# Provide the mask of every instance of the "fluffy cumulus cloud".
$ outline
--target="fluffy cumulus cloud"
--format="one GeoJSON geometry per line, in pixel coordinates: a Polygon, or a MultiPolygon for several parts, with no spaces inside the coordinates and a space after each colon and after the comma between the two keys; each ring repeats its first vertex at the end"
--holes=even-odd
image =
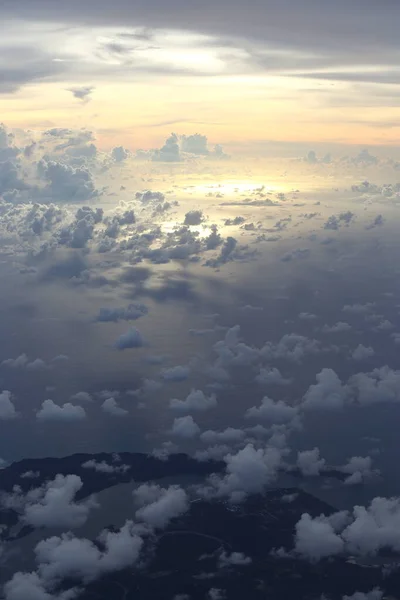
{"type": "Polygon", "coordinates": [[[176,418],[174,420],[171,432],[174,435],[178,437],[190,439],[196,437],[200,432],[200,428],[194,420],[192,416],[188,415],[187,416],[176,418]]]}
{"type": "Polygon", "coordinates": [[[327,410],[343,408],[349,396],[349,388],[343,384],[333,369],[325,368],[316,376],[317,383],[310,386],[303,399],[303,407],[306,409],[318,409],[327,410]]]}
{"type": "Polygon", "coordinates": [[[350,378],[349,383],[356,393],[357,400],[360,404],[365,405],[380,402],[398,402],[400,399],[400,371],[391,369],[387,366],[375,369],[370,373],[358,373],[350,378]]]}
{"type": "Polygon", "coordinates": [[[140,332],[135,328],[131,327],[127,332],[123,334],[117,339],[115,343],[115,347],[119,350],[123,350],[142,347],[144,344],[144,340],[140,332]]]}
{"type": "Polygon", "coordinates": [[[105,399],[101,406],[101,407],[104,412],[114,416],[121,417],[128,415],[128,411],[119,406],[117,402],[114,397],[110,397],[105,399]]]}
{"type": "Polygon", "coordinates": [[[208,396],[201,390],[192,389],[185,400],[173,399],[170,402],[170,408],[173,410],[185,413],[198,412],[202,412],[217,407],[217,402],[216,395],[212,394],[208,396]]]}
{"type": "Polygon", "coordinates": [[[101,308],[96,318],[97,321],[102,322],[117,322],[121,320],[129,321],[138,319],[144,316],[149,312],[146,306],[142,304],[131,303],[127,307],[105,308],[101,308]]]}
{"type": "Polygon", "coordinates": [[[369,346],[364,346],[363,344],[359,344],[354,350],[351,355],[351,356],[354,360],[361,361],[366,360],[374,356],[375,352],[373,348],[369,346]]]}
{"type": "Polygon", "coordinates": [[[223,477],[213,476],[210,478],[211,488],[205,490],[205,493],[214,494],[218,496],[228,496],[232,502],[239,502],[243,500],[247,494],[262,492],[265,486],[276,478],[277,473],[282,463],[282,454],[279,449],[272,447],[256,449],[253,444],[247,444],[244,448],[240,450],[235,454],[229,454],[223,459],[226,463],[226,473],[223,477]]]}
{"type": "Polygon", "coordinates": [[[179,382],[188,379],[190,372],[190,367],[178,365],[173,367],[169,368],[163,370],[161,374],[163,379],[167,381],[179,382]]]}
{"type": "Polygon", "coordinates": [[[297,465],[301,473],[306,476],[318,476],[325,467],[326,463],[325,459],[320,458],[320,451],[316,446],[315,449],[298,452],[297,459],[297,465]]]}
{"type": "Polygon", "coordinates": [[[5,390],[0,393],[0,420],[8,420],[16,418],[18,415],[12,400],[12,396],[11,391],[5,390]]]}
{"type": "Polygon", "coordinates": [[[38,165],[38,172],[40,176],[47,184],[41,191],[43,199],[49,198],[51,201],[66,202],[86,202],[94,199],[100,195],[96,187],[91,172],[84,167],[73,167],[60,162],[42,160],[38,165]]]}
{"type": "Polygon", "coordinates": [[[360,506],[355,506],[351,512],[342,511],[329,516],[322,515],[313,519],[309,514],[303,514],[296,526],[295,549],[298,553],[310,560],[318,560],[322,558],[343,553],[355,555],[376,555],[381,549],[388,549],[398,552],[400,548],[400,499],[378,497],[373,499],[368,507],[360,506]]]}
{"type": "Polygon", "coordinates": [[[125,473],[130,469],[129,465],[110,464],[105,461],[101,461],[99,462],[93,459],[92,459],[82,463],[82,467],[86,469],[92,469],[97,472],[102,473],[108,474],[125,473]]]}
{"type": "Polygon", "coordinates": [[[16,573],[10,581],[6,583],[4,590],[6,600],[70,600],[77,596],[78,588],[74,588],[64,592],[55,592],[65,580],[79,581],[86,583],[94,580],[105,574],[120,570],[133,565],[139,560],[143,544],[142,529],[129,520],[118,532],[104,531],[94,543],[88,539],[75,537],[72,533],[64,533],[60,537],[56,536],[40,541],[35,548],[35,552],[38,568],[36,573],[16,573]]]}
{"type": "Polygon", "coordinates": [[[41,422],[59,421],[62,422],[71,422],[80,421],[86,418],[86,413],[84,408],[70,403],[66,403],[61,406],[56,404],[50,399],[43,401],[40,409],[36,412],[36,419],[41,422]]]}
{"type": "Polygon", "coordinates": [[[245,417],[249,419],[254,419],[268,422],[272,424],[277,424],[286,423],[294,419],[297,414],[297,408],[291,406],[280,400],[276,401],[266,396],[262,400],[261,404],[258,408],[254,406],[246,411],[245,417]]]}
{"type": "Polygon", "coordinates": [[[35,527],[51,527],[74,528],[79,527],[86,522],[89,512],[92,508],[97,506],[93,498],[77,503],[75,501],[75,496],[83,486],[83,482],[79,476],[72,474],[66,476],[58,474],[55,479],[47,482],[38,488],[31,489],[24,497],[17,488],[12,494],[4,496],[2,501],[5,505],[18,508],[22,511],[21,518],[24,522],[35,527]]]}
{"type": "Polygon", "coordinates": [[[348,475],[344,482],[347,485],[355,485],[363,483],[376,476],[379,475],[379,471],[372,468],[372,461],[371,457],[354,456],[349,459],[348,463],[341,467],[340,470],[348,475]]]}
{"type": "Polygon", "coordinates": [[[183,514],[189,510],[189,501],[186,493],[183,489],[176,485],[169,486],[168,488],[163,488],[155,484],[144,484],[134,491],[133,496],[135,505],[140,507],[136,511],[136,518],[146,523],[155,528],[165,528],[171,520],[183,514]]]}

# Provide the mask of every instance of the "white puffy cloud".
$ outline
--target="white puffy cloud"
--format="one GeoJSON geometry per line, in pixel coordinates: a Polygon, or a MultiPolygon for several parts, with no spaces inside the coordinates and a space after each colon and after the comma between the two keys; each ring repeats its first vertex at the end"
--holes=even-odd
{"type": "Polygon", "coordinates": [[[318,476],[325,467],[326,463],[325,459],[320,458],[320,451],[316,446],[315,449],[298,452],[297,459],[297,465],[303,475],[308,476],[318,476]]]}
{"type": "Polygon", "coordinates": [[[374,588],[368,592],[361,592],[357,591],[353,594],[351,596],[345,595],[342,600],[381,600],[383,596],[383,592],[378,588],[374,588]]]}
{"type": "Polygon", "coordinates": [[[253,444],[247,444],[244,448],[240,450],[235,454],[228,454],[224,459],[226,463],[226,474],[222,477],[216,475],[210,477],[210,482],[214,490],[206,490],[206,493],[213,493],[219,496],[228,496],[232,502],[241,502],[247,494],[261,492],[267,484],[274,480],[281,465],[282,461],[282,453],[276,448],[272,447],[256,449],[253,444]]]}
{"type": "Polygon", "coordinates": [[[40,541],[35,548],[36,559],[39,564],[38,571],[39,576],[46,586],[51,589],[59,583],[68,578],[80,579],[84,582],[89,582],[104,574],[123,569],[136,563],[143,545],[143,539],[140,534],[142,530],[131,521],[127,521],[123,527],[117,532],[105,531],[98,537],[102,550],[90,540],[83,538],[77,538],[72,533],[63,534],[59,537],[56,536],[40,541]]]}
{"type": "Polygon", "coordinates": [[[173,424],[172,428],[171,433],[176,436],[189,439],[197,436],[200,432],[200,428],[194,420],[192,416],[188,415],[183,417],[175,418],[173,424]]]}
{"type": "Polygon", "coordinates": [[[136,518],[146,523],[155,528],[165,528],[171,520],[183,514],[189,510],[189,503],[187,495],[183,489],[176,485],[170,486],[167,488],[163,488],[155,484],[142,484],[133,494],[134,500],[140,507],[136,512],[136,518]]]}
{"type": "Polygon", "coordinates": [[[368,507],[360,506],[355,506],[352,512],[341,511],[328,517],[322,515],[313,519],[309,514],[303,514],[296,526],[295,550],[310,560],[315,560],[332,555],[342,553],[360,555],[374,555],[383,549],[390,549],[396,552],[400,551],[400,499],[375,497],[368,507]]]}
{"type": "Polygon", "coordinates": [[[142,304],[138,304],[130,303],[127,307],[107,308],[101,308],[98,315],[97,314],[96,320],[100,322],[117,322],[121,320],[131,321],[132,320],[136,320],[142,317],[148,313],[147,307],[142,304]]]}
{"type": "Polygon", "coordinates": [[[114,147],[111,152],[112,159],[116,162],[122,162],[126,160],[130,155],[130,151],[121,146],[118,147],[114,147]]]}
{"type": "Polygon", "coordinates": [[[185,214],[184,224],[190,226],[194,226],[199,225],[203,222],[204,218],[203,214],[201,210],[191,210],[185,214]]]}
{"type": "Polygon", "coordinates": [[[82,463],[82,467],[86,469],[92,469],[97,472],[109,474],[120,473],[125,473],[130,469],[130,465],[120,465],[110,464],[105,461],[99,462],[93,459],[92,459],[82,463]]]}
{"type": "Polygon", "coordinates": [[[207,444],[216,444],[220,443],[225,444],[238,443],[244,440],[246,433],[242,430],[229,427],[222,431],[207,430],[203,432],[200,436],[201,441],[207,444]]]}
{"type": "Polygon", "coordinates": [[[347,485],[355,485],[363,483],[367,480],[379,474],[378,470],[372,468],[372,461],[371,457],[354,456],[349,459],[348,463],[339,468],[341,471],[349,475],[344,482],[347,485]]]}
{"type": "Polygon", "coordinates": [[[22,509],[21,519],[26,523],[35,527],[58,527],[75,528],[85,524],[90,510],[97,505],[92,498],[78,503],[75,502],[75,497],[83,485],[81,478],[75,474],[66,475],[58,474],[54,480],[48,481],[39,487],[29,490],[24,497],[16,488],[12,494],[6,495],[2,498],[3,504],[22,509]]]}
{"type": "Polygon", "coordinates": [[[44,180],[48,182],[46,187],[41,190],[41,195],[45,198],[47,197],[53,201],[64,202],[84,202],[98,197],[99,193],[96,189],[91,173],[85,167],[79,167],[75,168],[60,162],[43,160],[38,163],[38,170],[39,174],[44,180]]]}
{"type": "Polygon", "coordinates": [[[4,588],[5,600],[72,600],[79,595],[79,590],[76,588],[54,594],[45,589],[45,585],[36,572],[28,573],[17,572],[10,581],[6,583],[4,588]]]}
{"type": "Polygon", "coordinates": [[[12,396],[10,391],[5,390],[0,393],[0,420],[8,420],[16,418],[18,414],[12,401],[12,396]]]}
{"type": "Polygon", "coordinates": [[[2,366],[6,366],[11,368],[15,368],[24,367],[28,362],[28,357],[26,354],[22,354],[17,357],[17,358],[13,359],[11,358],[3,360],[1,364],[2,366]]]}
{"type": "Polygon", "coordinates": [[[177,382],[186,380],[190,374],[190,368],[185,366],[178,365],[174,367],[168,368],[163,370],[161,374],[163,379],[167,381],[173,381],[177,382]]]}
{"type": "Polygon", "coordinates": [[[400,399],[400,371],[391,369],[387,366],[375,369],[369,373],[360,373],[356,374],[350,378],[349,383],[357,395],[357,399],[360,404],[370,404],[378,402],[398,402],[400,399]]]}
{"type": "Polygon", "coordinates": [[[193,411],[202,412],[217,407],[217,402],[215,394],[209,396],[205,395],[203,391],[194,389],[192,389],[185,400],[172,399],[169,404],[171,409],[184,413],[189,413],[193,411]]]}
{"type": "Polygon", "coordinates": [[[123,334],[116,340],[115,345],[116,349],[123,350],[133,348],[138,348],[144,346],[144,340],[140,332],[135,328],[131,327],[127,332],[123,334]]]}
{"type": "Polygon", "coordinates": [[[295,551],[311,561],[317,561],[323,558],[339,554],[344,551],[344,540],[335,531],[332,525],[326,517],[318,517],[313,519],[309,514],[305,513],[301,517],[300,521],[296,524],[295,547],[295,551]]]}
{"type": "Polygon", "coordinates": [[[364,346],[363,344],[359,344],[354,350],[351,355],[351,357],[355,360],[360,361],[365,360],[374,356],[375,352],[373,348],[369,346],[364,346]]]}
{"type": "Polygon", "coordinates": [[[229,554],[223,550],[220,555],[218,559],[218,566],[221,568],[233,566],[246,566],[252,563],[252,559],[241,552],[233,552],[229,554]]]}
{"type": "Polygon", "coordinates": [[[338,409],[342,408],[349,397],[350,391],[347,385],[343,385],[336,373],[332,369],[324,368],[320,373],[316,375],[317,383],[310,386],[303,398],[303,407],[306,409],[320,409],[325,410],[338,409]]]}
{"type": "Polygon", "coordinates": [[[284,378],[279,370],[275,367],[269,368],[261,368],[259,373],[254,380],[261,385],[286,385],[290,383],[290,380],[284,378]]]}
{"type": "Polygon", "coordinates": [[[93,400],[92,396],[87,392],[83,391],[79,391],[71,396],[70,399],[71,401],[84,402],[92,402],[93,400]]]}
{"type": "Polygon", "coordinates": [[[73,422],[82,420],[86,418],[86,413],[83,407],[73,405],[70,403],[66,403],[61,406],[57,405],[50,399],[43,401],[40,409],[36,413],[36,419],[43,422],[52,421],[73,422]]]}
{"type": "Polygon", "coordinates": [[[116,401],[114,397],[110,397],[105,399],[101,406],[101,407],[103,411],[114,416],[123,416],[127,415],[129,411],[119,406],[116,401]]]}
{"type": "Polygon", "coordinates": [[[325,333],[339,333],[348,331],[352,329],[351,325],[349,323],[341,321],[338,321],[338,322],[331,326],[325,325],[322,327],[322,332],[325,333]]]}
{"type": "Polygon", "coordinates": [[[245,417],[269,422],[275,424],[286,423],[294,419],[297,414],[297,409],[287,404],[281,400],[276,401],[266,396],[262,400],[261,405],[258,407],[253,406],[246,411],[245,417]]]}

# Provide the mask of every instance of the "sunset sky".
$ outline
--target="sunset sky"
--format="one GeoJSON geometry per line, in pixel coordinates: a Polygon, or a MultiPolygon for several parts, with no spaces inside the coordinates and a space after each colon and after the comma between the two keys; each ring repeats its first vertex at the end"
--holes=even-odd
{"type": "Polygon", "coordinates": [[[2,120],[10,127],[41,130],[52,126],[76,128],[85,127],[96,130],[98,145],[105,149],[121,143],[134,150],[159,146],[172,130],[180,134],[203,133],[214,143],[221,143],[231,149],[257,155],[266,142],[300,142],[318,144],[396,145],[400,128],[398,98],[400,75],[397,25],[400,21],[400,4],[393,0],[337,2],[281,0],[229,0],[194,2],[152,0],[140,1],[73,0],[63,3],[46,0],[1,0],[3,31],[0,43],[0,112],[2,120]]]}

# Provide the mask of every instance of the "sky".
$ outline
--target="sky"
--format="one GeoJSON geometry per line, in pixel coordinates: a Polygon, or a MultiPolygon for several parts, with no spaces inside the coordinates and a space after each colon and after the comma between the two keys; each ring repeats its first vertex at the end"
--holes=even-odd
{"type": "MultiPolygon", "coordinates": [[[[398,30],[400,3],[392,1],[202,0],[135,0],[0,0],[0,295],[0,471],[17,474],[17,485],[0,496],[0,510],[16,510],[17,527],[32,526],[32,533],[11,542],[0,529],[0,592],[6,600],[68,600],[79,597],[82,588],[61,589],[71,574],[84,584],[139,562],[148,536],[155,540],[172,520],[189,512],[192,500],[211,499],[237,504],[297,473],[296,484],[334,506],[334,516],[302,514],[293,532],[293,544],[275,557],[313,562],[336,556],[374,562],[382,548],[400,552],[400,492],[398,423],[400,416],[400,289],[399,276],[400,162],[398,93],[400,82],[398,30]],[[113,521],[108,514],[119,499],[118,477],[130,472],[118,457],[118,452],[147,453],[165,466],[175,453],[185,453],[199,463],[222,460],[223,469],[198,483],[147,481],[140,488],[127,484],[117,532],[101,531],[113,521]],[[64,457],[77,453],[94,455],[69,473],[18,472],[17,460],[64,457]],[[87,475],[116,477],[110,494],[81,498],[87,475]],[[95,453],[106,453],[107,460],[96,461],[95,453]]],[[[385,590],[355,591],[339,600],[381,600],[385,590]]],[[[238,548],[239,556],[214,558],[217,562],[251,564],[238,548]]]]}
{"type": "Polygon", "coordinates": [[[365,145],[396,145],[399,131],[398,86],[400,79],[396,24],[400,10],[397,2],[386,0],[382,3],[340,0],[332,3],[307,0],[300,4],[294,1],[251,0],[246,5],[238,0],[206,1],[199,5],[178,0],[145,2],[76,0],[63,4],[42,0],[2,0],[1,11],[4,32],[1,42],[0,76],[0,107],[2,119],[14,127],[38,129],[55,125],[74,128],[85,126],[97,130],[101,148],[123,143],[133,150],[153,148],[171,131],[186,134],[197,132],[207,135],[213,142],[226,144],[246,154],[260,155],[260,144],[271,141],[365,145]]]}

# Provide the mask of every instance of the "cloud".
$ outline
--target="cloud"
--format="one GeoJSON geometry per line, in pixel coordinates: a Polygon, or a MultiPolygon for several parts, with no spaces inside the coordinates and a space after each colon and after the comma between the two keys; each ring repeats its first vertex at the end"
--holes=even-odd
{"type": "Polygon", "coordinates": [[[36,527],[59,527],[72,528],[79,527],[86,522],[89,512],[96,505],[92,499],[83,502],[75,503],[74,498],[83,485],[81,478],[75,475],[57,475],[53,481],[48,482],[40,488],[29,491],[26,498],[27,502],[25,506],[23,518],[27,523],[36,527]]]}
{"type": "Polygon", "coordinates": [[[117,465],[113,464],[113,465],[109,464],[105,461],[99,462],[93,459],[92,459],[82,463],[82,467],[86,469],[92,469],[97,472],[102,473],[109,474],[122,473],[126,473],[131,467],[127,465],[117,465]]]}
{"type": "Polygon", "coordinates": [[[262,421],[267,421],[273,424],[278,424],[287,423],[293,420],[298,413],[297,408],[291,406],[280,400],[276,401],[266,396],[262,400],[260,407],[256,407],[254,406],[246,411],[245,416],[248,419],[254,419],[262,421]]]}
{"type": "Polygon", "coordinates": [[[91,86],[80,86],[82,87],[77,87],[69,88],[68,92],[69,91],[73,94],[74,98],[80,100],[85,103],[89,102],[92,98],[90,97],[93,92],[95,88],[91,86]]]}
{"type": "Polygon", "coordinates": [[[215,394],[209,395],[211,396],[206,396],[203,391],[194,389],[193,388],[185,400],[172,399],[169,405],[171,409],[181,412],[186,413],[194,412],[198,411],[202,412],[217,407],[217,402],[215,394]]]}
{"type": "Polygon", "coordinates": [[[333,370],[325,367],[320,373],[316,375],[317,384],[311,385],[304,396],[302,405],[304,409],[315,409],[330,410],[343,408],[350,394],[350,390],[348,386],[342,384],[341,380],[333,370]]]}
{"type": "Polygon", "coordinates": [[[206,494],[221,496],[228,496],[232,502],[239,502],[243,500],[247,494],[261,493],[265,486],[276,478],[278,470],[281,465],[282,456],[280,451],[276,448],[270,447],[256,449],[253,444],[247,444],[244,448],[240,450],[235,454],[229,454],[223,459],[226,463],[226,474],[222,477],[216,475],[210,477],[209,481],[212,487],[205,490],[206,494]]]}
{"type": "Polygon", "coordinates": [[[261,368],[259,374],[256,376],[255,380],[258,384],[263,385],[286,385],[290,383],[290,380],[284,378],[279,370],[275,367],[271,367],[269,368],[261,368]]]}
{"type": "Polygon", "coordinates": [[[331,326],[325,325],[323,326],[321,331],[324,333],[339,333],[348,331],[352,329],[351,325],[349,323],[340,321],[331,326]]]}
{"type": "Polygon", "coordinates": [[[315,449],[298,452],[297,459],[297,465],[303,475],[308,476],[315,476],[319,475],[321,471],[325,468],[326,463],[325,459],[320,458],[320,451],[316,446],[315,449]]]}
{"type": "Polygon", "coordinates": [[[233,552],[229,554],[223,550],[218,559],[218,564],[219,568],[226,568],[238,566],[246,566],[252,563],[252,559],[241,552],[233,552]]]}
{"type": "Polygon", "coordinates": [[[355,555],[376,555],[381,549],[388,549],[398,552],[400,548],[400,499],[375,497],[368,507],[360,506],[355,506],[351,512],[344,511],[336,513],[328,517],[324,515],[314,518],[307,514],[303,514],[300,520],[296,525],[295,550],[310,560],[314,561],[326,557],[343,553],[355,555]]]}
{"type": "Polygon", "coordinates": [[[71,396],[70,399],[71,401],[84,402],[92,402],[93,400],[92,396],[87,392],[83,391],[79,391],[71,396]]]}
{"type": "Polygon", "coordinates": [[[200,210],[191,210],[185,214],[184,223],[185,225],[192,226],[196,226],[201,224],[204,220],[204,216],[202,211],[200,210]]]}
{"type": "Polygon", "coordinates": [[[121,146],[117,147],[114,147],[111,152],[111,156],[115,162],[120,163],[120,162],[124,162],[130,155],[130,151],[121,146]]]}
{"type": "Polygon", "coordinates": [[[379,470],[372,469],[372,461],[371,457],[352,456],[347,463],[339,469],[342,471],[350,476],[343,482],[347,485],[357,485],[365,482],[379,474],[379,470]]]}
{"type": "Polygon", "coordinates": [[[131,327],[128,331],[120,336],[115,342],[115,346],[118,350],[122,350],[142,347],[144,344],[144,340],[142,336],[139,331],[135,327],[131,327]]]}
{"type": "Polygon", "coordinates": [[[121,408],[113,397],[108,397],[110,398],[105,399],[101,406],[101,407],[103,411],[114,416],[125,416],[130,413],[125,409],[121,408]]]}
{"type": "Polygon", "coordinates": [[[175,418],[173,424],[171,432],[174,435],[178,437],[190,439],[196,437],[200,432],[200,428],[194,420],[192,416],[188,415],[183,417],[175,418]]]}
{"type": "Polygon", "coordinates": [[[48,198],[56,202],[84,202],[92,200],[100,195],[95,186],[92,176],[88,169],[81,167],[73,167],[63,163],[50,160],[41,160],[38,164],[38,171],[41,178],[48,182],[46,186],[40,191],[40,195],[44,198],[48,198]]]}
{"type": "Polygon", "coordinates": [[[0,393],[0,420],[8,420],[16,418],[18,414],[12,401],[12,395],[10,391],[5,390],[0,393]]]}
{"type": "Polygon", "coordinates": [[[96,321],[103,322],[117,322],[121,320],[131,321],[132,320],[136,320],[148,314],[148,310],[146,306],[142,304],[138,304],[131,303],[127,307],[107,308],[101,308],[96,318],[96,321]]]}
{"type": "Polygon", "coordinates": [[[86,418],[86,413],[83,407],[73,405],[70,403],[66,403],[61,406],[55,404],[51,399],[43,401],[40,409],[36,413],[36,420],[43,422],[59,421],[62,422],[71,422],[80,421],[86,418]]]}
{"type": "Polygon", "coordinates": [[[189,367],[182,366],[178,365],[178,366],[173,367],[163,370],[161,374],[163,379],[167,381],[173,381],[178,382],[186,380],[190,376],[190,371],[189,367]]]}
{"type": "Polygon", "coordinates": [[[345,545],[343,540],[335,531],[327,517],[318,517],[313,519],[310,515],[305,513],[296,524],[295,549],[298,553],[312,562],[320,560],[323,558],[343,553],[345,545]]]}
{"type": "Polygon", "coordinates": [[[374,356],[375,352],[373,348],[369,346],[364,346],[363,344],[359,344],[352,353],[351,356],[354,360],[361,361],[366,360],[374,356]]]}
{"type": "Polygon", "coordinates": [[[187,495],[183,489],[176,485],[169,486],[168,488],[163,488],[155,484],[143,484],[138,489],[133,492],[133,496],[135,504],[140,506],[135,515],[137,519],[146,523],[155,528],[163,528],[167,526],[171,520],[185,513],[189,510],[189,503],[187,495]]]}
{"type": "MultiPolygon", "coordinates": [[[[35,552],[38,569],[37,573],[16,573],[10,581],[5,584],[6,600],[23,600],[22,596],[18,597],[16,593],[22,590],[30,592],[25,598],[41,600],[53,600],[52,592],[65,580],[83,581],[85,583],[92,581],[105,574],[120,570],[133,565],[138,561],[143,545],[143,539],[140,535],[144,529],[136,525],[131,521],[126,521],[125,525],[118,531],[103,531],[94,543],[88,539],[75,537],[72,533],[64,533],[59,537],[55,536],[41,541],[35,546],[35,552]],[[43,591],[42,597],[30,595],[31,589],[43,591]]],[[[54,600],[68,600],[75,597],[70,590],[54,597],[54,600]]]]}
{"type": "Polygon", "coordinates": [[[220,431],[208,430],[203,432],[200,436],[201,441],[206,444],[220,444],[218,443],[226,444],[239,443],[244,440],[246,433],[242,430],[229,427],[224,430],[220,431]]]}

